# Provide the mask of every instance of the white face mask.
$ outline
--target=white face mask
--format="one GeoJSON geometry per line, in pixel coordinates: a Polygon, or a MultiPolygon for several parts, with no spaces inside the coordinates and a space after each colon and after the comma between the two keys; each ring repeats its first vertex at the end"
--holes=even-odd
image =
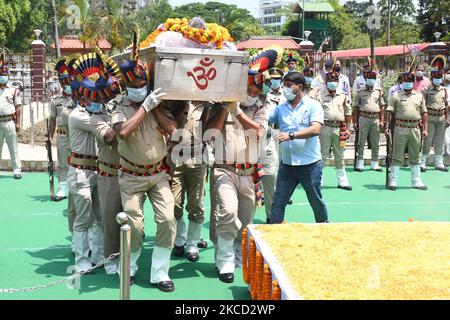
{"type": "Polygon", "coordinates": [[[247,95],[247,98],[245,103],[241,103],[245,106],[248,107],[252,106],[257,102],[258,98],[258,96],[254,97],[253,97],[249,95],[247,95]]]}
{"type": "Polygon", "coordinates": [[[423,77],[423,71],[417,71],[416,74],[417,77],[423,77]]]}

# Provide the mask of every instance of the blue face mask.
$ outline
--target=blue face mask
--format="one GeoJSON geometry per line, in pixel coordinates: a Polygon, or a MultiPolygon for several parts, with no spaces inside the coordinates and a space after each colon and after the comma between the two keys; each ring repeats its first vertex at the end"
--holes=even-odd
{"type": "Polygon", "coordinates": [[[264,86],[264,93],[267,93],[269,90],[269,84],[265,83],[264,86]]]}
{"type": "Polygon", "coordinates": [[[8,76],[0,76],[0,84],[6,84],[8,82],[9,78],[8,76]]]}
{"type": "Polygon", "coordinates": [[[71,95],[72,91],[70,86],[68,85],[66,85],[64,90],[65,94],[70,95],[71,95]]]}
{"type": "Polygon", "coordinates": [[[313,77],[305,77],[305,81],[306,85],[311,85],[313,81],[313,77]]]}
{"type": "Polygon", "coordinates": [[[289,101],[293,101],[294,100],[296,96],[293,92],[293,88],[291,88],[285,87],[283,90],[283,94],[285,98],[289,101]]]}
{"type": "Polygon", "coordinates": [[[372,87],[375,85],[376,81],[376,79],[367,79],[366,84],[367,86],[372,87]]]}
{"type": "Polygon", "coordinates": [[[101,103],[91,103],[90,106],[87,106],[86,109],[88,112],[93,113],[97,112],[101,109],[102,105],[101,103]]]}
{"type": "Polygon", "coordinates": [[[128,91],[127,97],[130,101],[138,103],[144,101],[148,94],[147,89],[147,87],[139,88],[131,88],[127,87],[127,93],[128,91]]]}
{"type": "Polygon", "coordinates": [[[440,86],[442,83],[442,79],[438,78],[433,78],[432,81],[435,86],[440,86]]]}
{"type": "Polygon", "coordinates": [[[279,89],[281,85],[281,79],[272,79],[271,82],[271,87],[274,89],[279,89]]]}
{"type": "Polygon", "coordinates": [[[404,90],[412,90],[413,88],[413,83],[411,82],[403,82],[402,86],[404,90]]]}
{"type": "Polygon", "coordinates": [[[336,90],[338,87],[338,82],[327,82],[327,88],[331,91],[336,91],[336,90]]]}

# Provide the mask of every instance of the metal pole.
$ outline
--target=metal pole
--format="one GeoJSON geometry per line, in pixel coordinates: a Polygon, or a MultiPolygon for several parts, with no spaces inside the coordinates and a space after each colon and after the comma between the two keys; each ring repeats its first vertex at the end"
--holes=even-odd
{"type": "Polygon", "coordinates": [[[116,217],[117,222],[121,225],[120,231],[120,300],[130,300],[130,262],[131,240],[131,228],[128,224],[128,215],[124,212],[120,212],[116,217]]]}
{"type": "Polygon", "coordinates": [[[304,37],[305,25],[305,0],[303,0],[303,4],[302,17],[302,32],[300,36],[303,37],[304,37]]]}
{"type": "Polygon", "coordinates": [[[33,149],[34,147],[34,112],[32,102],[30,104],[30,108],[29,117],[31,129],[31,142],[33,149]]]}
{"type": "Polygon", "coordinates": [[[55,0],[52,0],[52,7],[53,21],[54,33],[54,37],[56,52],[56,58],[60,58],[61,54],[60,49],[59,35],[57,18],[57,14],[56,9],[55,0]]]}
{"type": "Polygon", "coordinates": [[[387,46],[390,46],[390,40],[391,34],[390,36],[391,28],[391,0],[388,0],[388,15],[387,32],[387,46]]]}
{"type": "MultiPolygon", "coordinates": [[[[371,28],[370,31],[370,48],[371,64],[374,64],[375,60],[374,47],[374,28],[371,28]]],[[[369,0],[369,6],[373,6],[373,0],[369,0]]]]}

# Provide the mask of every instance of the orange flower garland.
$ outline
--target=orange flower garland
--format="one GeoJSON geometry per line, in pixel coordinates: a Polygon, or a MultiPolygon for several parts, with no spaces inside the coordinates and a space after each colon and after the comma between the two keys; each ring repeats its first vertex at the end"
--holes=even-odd
{"type": "Polygon", "coordinates": [[[207,24],[207,29],[205,30],[189,26],[189,20],[186,18],[181,19],[177,18],[170,18],[156,30],[149,35],[141,44],[141,48],[146,47],[153,43],[158,35],[162,32],[167,31],[177,32],[182,33],[185,37],[203,44],[214,44],[218,49],[222,49],[224,41],[232,42],[233,40],[227,29],[211,22],[207,24]]]}

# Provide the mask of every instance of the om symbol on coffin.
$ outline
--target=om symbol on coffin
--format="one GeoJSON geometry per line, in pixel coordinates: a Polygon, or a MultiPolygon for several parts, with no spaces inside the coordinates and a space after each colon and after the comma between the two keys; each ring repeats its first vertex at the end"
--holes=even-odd
{"type": "Polygon", "coordinates": [[[209,82],[215,79],[217,75],[217,70],[212,66],[216,60],[212,60],[205,56],[200,62],[200,66],[194,67],[192,71],[187,72],[187,77],[192,77],[195,83],[200,90],[204,90],[208,88],[209,82]]]}

